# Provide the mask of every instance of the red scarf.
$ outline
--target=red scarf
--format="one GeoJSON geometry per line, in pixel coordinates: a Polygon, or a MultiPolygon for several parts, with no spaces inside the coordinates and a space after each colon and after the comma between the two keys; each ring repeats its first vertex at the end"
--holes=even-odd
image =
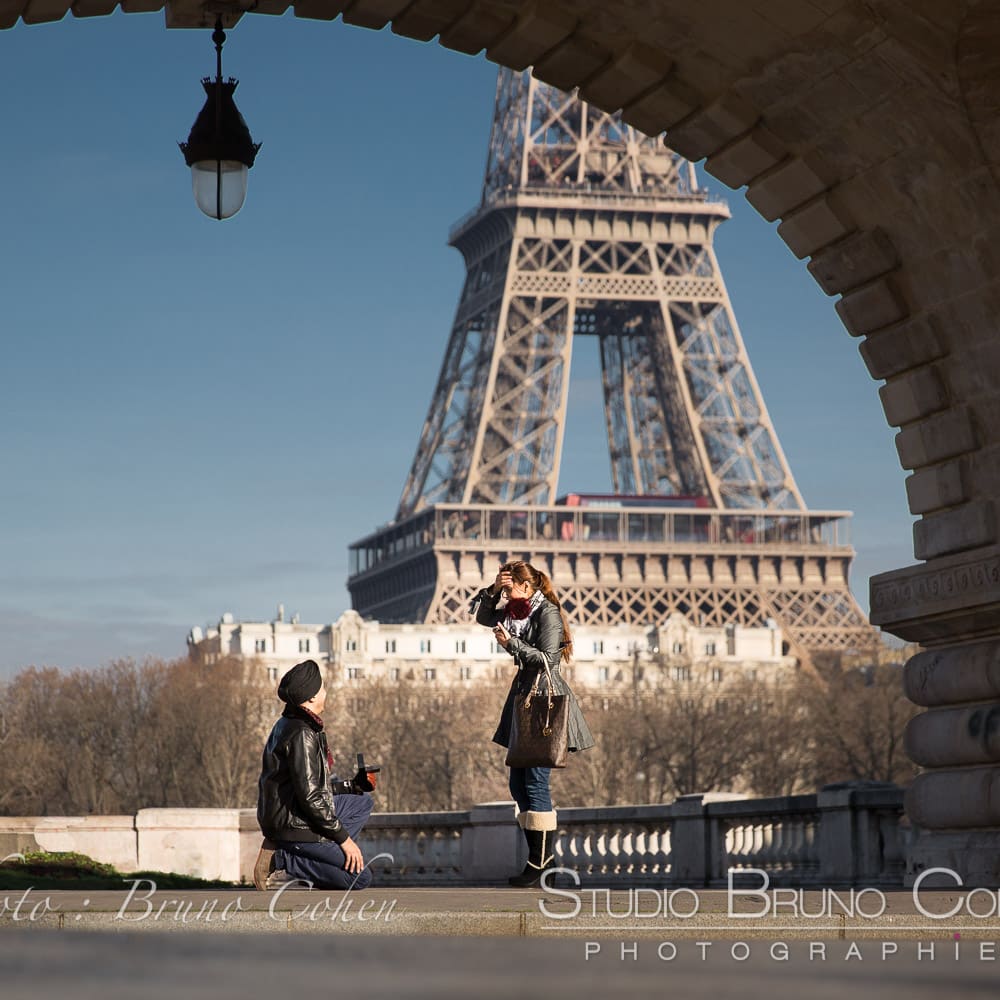
{"type": "MultiPolygon", "coordinates": [[[[303,712],[315,725],[321,734],[324,730],[324,722],[322,718],[302,705],[296,707],[303,712]]],[[[326,749],[326,759],[331,773],[333,773],[334,763],[332,753],[327,744],[326,749]]]]}
{"type": "Polygon", "coordinates": [[[526,618],[530,615],[532,609],[531,605],[532,603],[529,598],[511,598],[506,607],[506,612],[512,620],[522,620],[526,618]]]}

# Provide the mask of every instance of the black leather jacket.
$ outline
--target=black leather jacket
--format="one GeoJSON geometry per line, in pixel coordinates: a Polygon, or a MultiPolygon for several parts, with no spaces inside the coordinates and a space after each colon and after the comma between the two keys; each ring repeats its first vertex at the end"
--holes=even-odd
{"type": "Polygon", "coordinates": [[[327,742],[324,732],[304,711],[295,706],[287,706],[271,732],[264,749],[259,786],[257,817],[263,835],[271,840],[318,842],[331,840],[341,844],[348,839],[348,833],[336,815],[327,759],[327,742]]]}

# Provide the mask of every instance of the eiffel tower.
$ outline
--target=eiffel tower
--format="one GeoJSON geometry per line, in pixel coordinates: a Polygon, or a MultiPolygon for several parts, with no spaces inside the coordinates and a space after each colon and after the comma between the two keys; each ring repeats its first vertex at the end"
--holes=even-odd
{"type": "Polygon", "coordinates": [[[715,229],[730,213],[698,186],[694,165],[620,120],[521,72],[500,70],[481,205],[453,227],[449,240],[464,256],[467,274],[439,378],[394,522],[351,546],[349,588],[356,611],[382,621],[466,622],[469,599],[507,558],[526,558],[550,574],[573,621],[587,625],[658,624],[675,612],[702,626],[780,624],[792,651],[802,655],[871,645],[873,632],[847,586],[853,552],[847,535],[850,513],[807,511],[774,432],[741,337],[712,245],[715,229]],[[614,495],[557,494],[573,342],[577,336],[597,337],[614,495]]]}

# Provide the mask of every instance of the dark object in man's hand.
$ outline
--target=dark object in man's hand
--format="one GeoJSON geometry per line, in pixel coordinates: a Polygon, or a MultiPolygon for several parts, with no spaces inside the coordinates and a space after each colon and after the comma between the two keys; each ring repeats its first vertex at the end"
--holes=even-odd
{"type": "Polygon", "coordinates": [[[336,777],[331,779],[331,787],[334,795],[345,794],[360,795],[374,790],[377,782],[376,774],[382,769],[378,766],[365,765],[363,755],[358,753],[357,757],[358,765],[358,771],[352,779],[340,779],[336,777]]]}
{"type": "Polygon", "coordinates": [[[370,765],[366,765],[364,761],[364,755],[360,753],[357,756],[358,771],[352,780],[352,784],[356,786],[361,792],[370,792],[375,789],[377,782],[377,773],[381,770],[380,766],[370,765]]]}

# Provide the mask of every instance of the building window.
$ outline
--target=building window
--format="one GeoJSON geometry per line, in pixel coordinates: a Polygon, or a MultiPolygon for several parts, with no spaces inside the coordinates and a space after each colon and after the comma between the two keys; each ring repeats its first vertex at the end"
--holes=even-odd
{"type": "Polygon", "coordinates": [[[277,677],[278,669],[275,665],[267,668],[269,681],[273,682],[277,681],[277,677]]]}
{"type": "Polygon", "coordinates": [[[347,639],[345,643],[345,650],[349,652],[356,652],[358,648],[358,644],[357,639],[347,639]]]}
{"type": "Polygon", "coordinates": [[[400,668],[396,667],[390,668],[390,679],[397,682],[400,678],[400,668]]]}
{"type": "Polygon", "coordinates": [[[420,652],[423,654],[429,654],[431,651],[431,639],[422,639],[420,642],[420,652]]]}
{"type": "Polygon", "coordinates": [[[471,680],[471,666],[461,666],[459,669],[460,680],[471,680]]]}
{"type": "Polygon", "coordinates": [[[255,651],[259,653],[267,651],[267,639],[255,639],[255,651]]]}
{"type": "Polygon", "coordinates": [[[304,652],[306,653],[310,652],[310,639],[299,639],[298,646],[300,653],[304,652]]]}
{"type": "Polygon", "coordinates": [[[466,640],[457,640],[455,644],[455,649],[456,653],[462,654],[466,653],[466,640]]]}
{"type": "Polygon", "coordinates": [[[396,639],[390,640],[385,640],[385,652],[388,654],[392,654],[396,653],[396,639]]]}
{"type": "Polygon", "coordinates": [[[349,666],[346,669],[347,680],[357,680],[363,678],[363,667],[349,666]]]}
{"type": "Polygon", "coordinates": [[[609,667],[599,667],[597,673],[598,678],[598,682],[602,684],[607,683],[609,678],[609,667]]]}
{"type": "Polygon", "coordinates": [[[747,676],[750,681],[756,681],[757,677],[757,670],[754,668],[752,668],[747,671],[747,676]]]}
{"type": "Polygon", "coordinates": [[[679,666],[674,668],[674,678],[678,681],[691,681],[691,668],[688,666],[679,666]]]}
{"type": "Polygon", "coordinates": [[[424,679],[428,681],[432,681],[436,679],[436,668],[430,667],[424,669],[424,679]]]}
{"type": "Polygon", "coordinates": [[[604,644],[602,640],[598,640],[593,642],[593,654],[604,654],[604,644]]]}
{"type": "Polygon", "coordinates": [[[712,669],[711,674],[711,681],[718,683],[722,682],[723,676],[723,672],[722,668],[717,667],[712,669]]]}
{"type": "Polygon", "coordinates": [[[490,654],[498,654],[506,651],[499,644],[494,641],[491,641],[490,648],[490,654]]]}
{"type": "Polygon", "coordinates": [[[683,653],[684,649],[683,642],[675,641],[672,646],[672,652],[675,654],[679,654],[683,653]]]}
{"type": "Polygon", "coordinates": [[[705,655],[711,656],[715,655],[716,651],[716,643],[713,641],[706,643],[705,648],[705,655]]]}

